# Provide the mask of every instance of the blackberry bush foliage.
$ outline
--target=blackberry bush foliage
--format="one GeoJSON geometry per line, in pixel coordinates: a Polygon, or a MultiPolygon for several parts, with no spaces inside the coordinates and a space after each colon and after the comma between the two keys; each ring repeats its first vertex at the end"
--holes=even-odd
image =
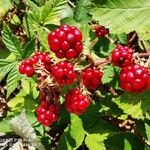
{"type": "MultiPolygon", "coordinates": [[[[149,102],[150,98],[150,39],[149,26],[150,22],[149,9],[150,4],[147,0],[135,1],[126,0],[123,2],[120,0],[109,0],[101,2],[94,0],[85,1],[85,0],[72,1],[60,0],[40,0],[36,1],[30,0],[22,1],[12,0],[1,0],[0,5],[0,24],[1,28],[0,41],[0,94],[0,117],[0,133],[5,133],[8,138],[13,138],[17,136],[23,139],[22,145],[26,144],[27,149],[52,150],[78,150],[82,149],[95,150],[101,150],[105,149],[109,150],[124,149],[146,150],[150,149],[150,106],[149,102]],[[4,102],[8,109],[4,109],[4,102]]],[[[11,144],[13,149],[17,149],[15,145],[11,144]]],[[[6,149],[11,148],[9,143],[6,149]]]]}

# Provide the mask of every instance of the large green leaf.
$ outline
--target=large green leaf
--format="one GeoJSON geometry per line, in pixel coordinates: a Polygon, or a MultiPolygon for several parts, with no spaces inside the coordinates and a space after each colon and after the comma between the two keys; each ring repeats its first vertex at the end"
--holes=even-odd
{"type": "Polygon", "coordinates": [[[66,150],[76,150],[82,143],[84,139],[85,135],[84,128],[83,130],[83,125],[81,120],[78,116],[74,115],[71,115],[71,123],[67,130],[64,133],[60,140],[60,142],[58,148],[60,150],[62,150],[62,148],[66,150]]]}
{"type": "Polygon", "coordinates": [[[3,79],[15,65],[15,62],[13,60],[1,59],[0,60],[0,83],[3,79]]]}
{"type": "Polygon", "coordinates": [[[143,118],[143,112],[141,108],[142,106],[142,101],[144,101],[143,96],[144,95],[136,94],[132,94],[126,93],[122,95],[122,96],[115,99],[114,100],[114,101],[123,111],[124,112],[121,117],[125,119],[127,116],[128,115],[133,116],[131,117],[136,118],[138,119],[143,118]]]}
{"type": "Polygon", "coordinates": [[[76,6],[75,10],[74,17],[77,22],[86,22],[90,20],[91,18],[91,16],[87,13],[90,12],[86,9],[85,4],[89,1],[87,0],[77,0],[76,2],[76,6]]]}
{"type": "Polygon", "coordinates": [[[9,96],[17,87],[19,83],[19,81],[21,78],[21,76],[18,72],[17,63],[12,70],[10,72],[7,78],[7,85],[6,83],[7,91],[7,97],[9,97],[9,96]]]}
{"type": "Polygon", "coordinates": [[[148,31],[150,28],[150,16],[149,18],[150,10],[150,1],[148,0],[105,0],[90,0],[92,1],[91,6],[89,10],[91,14],[92,14],[94,19],[99,20],[100,24],[101,24],[105,25],[109,27],[111,32],[116,33],[128,32],[136,30],[136,31],[141,32],[148,31]]]}
{"type": "Polygon", "coordinates": [[[90,149],[88,150],[104,150],[105,148],[105,147],[104,143],[103,143],[106,138],[107,138],[108,134],[109,133],[106,133],[102,134],[93,134],[87,135],[86,140],[85,138],[85,142],[86,146],[90,149]]]}
{"type": "Polygon", "coordinates": [[[58,20],[59,22],[60,20],[60,14],[61,10],[62,10],[66,7],[64,7],[67,1],[65,0],[50,0],[52,1],[48,1],[41,9],[41,21],[44,25],[47,24],[59,24],[58,20]]]}
{"type": "Polygon", "coordinates": [[[15,35],[14,36],[12,32],[6,24],[5,23],[3,27],[2,38],[4,43],[9,50],[16,55],[17,60],[21,59],[22,57],[22,47],[20,42],[16,36],[15,35]]]}
{"type": "MultiPolygon", "coordinates": [[[[36,31],[37,32],[37,34],[39,29],[43,29],[43,33],[45,29],[44,26],[48,24],[60,24],[61,16],[61,11],[65,8],[67,0],[51,0],[51,1],[47,1],[44,6],[40,7],[38,7],[34,5],[33,8],[34,8],[33,10],[28,12],[25,16],[23,20],[23,23],[25,27],[26,32],[29,37],[35,35],[36,31]]],[[[47,39],[47,35],[45,38],[45,42],[47,39]]]]}

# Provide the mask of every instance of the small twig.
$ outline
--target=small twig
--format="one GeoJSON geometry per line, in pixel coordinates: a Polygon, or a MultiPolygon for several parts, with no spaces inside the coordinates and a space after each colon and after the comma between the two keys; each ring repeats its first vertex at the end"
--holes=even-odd
{"type": "Polygon", "coordinates": [[[129,40],[129,44],[136,38],[137,34],[134,32],[132,36],[129,40]]]}
{"type": "Polygon", "coordinates": [[[118,41],[116,40],[118,39],[114,40],[110,37],[107,35],[108,36],[104,36],[112,43],[116,43],[118,41]]]}
{"type": "Polygon", "coordinates": [[[136,53],[135,52],[134,57],[146,57],[150,56],[150,53],[136,53]]]}
{"type": "Polygon", "coordinates": [[[70,0],[66,1],[74,8],[76,7],[70,0]]]}
{"type": "Polygon", "coordinates": [[[140,38],[140,42],[144,50],[147,51],[147,49],[145,45],[143,40],[141,39],[140,38]]]}
{"type": "Polygon", "coordinates": [[[109,59],[107,59],[103,61],[99,60],[101,61],[97,60],[99,61],[95,61],[94,65],[98,66],[103,64],[107,65],[105,64],[110,64],[111,62],[111,60],[109,59]]]}

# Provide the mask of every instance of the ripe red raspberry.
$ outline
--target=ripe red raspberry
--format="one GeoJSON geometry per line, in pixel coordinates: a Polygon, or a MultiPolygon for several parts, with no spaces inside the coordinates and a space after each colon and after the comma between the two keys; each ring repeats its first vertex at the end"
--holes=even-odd
{"type": "Polygon", "coordinates": [[[88,67],[90,68],[86,68],[86,69],[82,71],[82,76],[83,84],[84,84],[86,88],[91,89],[96,89],[101,83],[101,79],[103,74],[100,70],[95,67],[88,67]]]}
{"type": "Polygon", "coordinates": [[[48,35],[48,41],[51,51],[55,53],[55,55],[59,58],[66,58],[68,59],[77,58],[83,49],[82,36],[82,32],[81,34],[80,30],[73,26],[65,25],[63,25],[53,31],[48,35]]]}
{"type": "Polygon", "coordinates": [[[32,77],[34,74],[34,69],[32,63],[33,62],[29,59],[27,59],[23,61],[19,67],[19,70],[20,74],[25,74],[29,77],[32,77]]]}
{"type": "Polygon", "coordinates": [[[40,61],[42,62],[46,69],[48,68],[51,61],[51,60],[47,53],[42,52],[38,52],[36,53],[30,58],[22,61],[21,65],[19,66],[19,70],[20,74],[25,74],[29,77],[32,77],[34,74],[34,64],[35,66],[37,62],[40,61]]]}
{"type": "Polygon", "coordinates": [[[95,33],[97,37],[105,37],[108,33],[109,35],[109,29],[104,26],[99,25],[95,27],[95,33]]]}
{"type": "Polygon", "coordinates": [[[58,104],[50,104],[49,102],[45,101],[43,101],[39,107],[38,107],[36,112],[37,116],[37,120],[42,124],[45,126],[49,126],[55,122],[59,119],[59,110],[60,112],[59,108],[60,109],[58,104]]]}
{"type": "Polygon", "coordinates": [[[122,69],[120,73],[120,87],[124,90],[130,92],[135,92],[139,93],[145,91],[143,90],[147,90],[148,82],[149,78],[149,74],[148,70],[144,67],[139,65],[130,65],[132,66],[128,66],[122,69]]]}
{"type": "Polygon", "coordinates": [[[51,69],[51,72],[57,82],[62,85],[66,85],[71,84],[75,81],[76,77],[76,73],[74,71],[74,65],[71,63],[67,61],[60,61],[62,62],[58,62],[58,63],[53,65],[51,69]]]}
{"type": "Polygon", "coordinates": [[[133,53],[134,55],[133,49],[130,48],[126,46],[118,45],[112,52],[112,63],[117,66],[120,67],[122,67],[133,64],[134,62],[133,57],[133,53]]]}
{"type": "Polygon", "coordinates": [[[81,93],[79,89],[72,89],[74,90],[70,90],[70,92],[66,95],[65,100],[65,106],[67,110],[68,111],[77,115],[79,115],[85,111],[89,106],[91,103],[91,102],[86,96],[81,93]]]}

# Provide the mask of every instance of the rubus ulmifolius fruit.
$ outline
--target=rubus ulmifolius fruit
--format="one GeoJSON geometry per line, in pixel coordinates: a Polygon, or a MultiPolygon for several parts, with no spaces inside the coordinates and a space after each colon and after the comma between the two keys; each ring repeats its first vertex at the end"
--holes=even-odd
{"type": "Polygon", "coordinates": [[[136,64],[134,65],[128,66],[121,69],[120,76],[120,87],[124,90],[128,92],[137,93],[143,92],[144,91],[148,89],[150,87],[148,87],[149,82],[148,82],[150,78],[149,74],[148,69],[142,66],[136,64]]]}
{"type": "Polygon", "coordinates": [[[101,80],[103,73],[103,72],[98,69],[98,68],[94,66],[95,67],[89,67],[83,70],[82,73],[82,78],[84,86],[88,89],[95,89],[101,84],[101,80]]]}
{"type": "Polygon", "coordinates": [[[47,101],[43,101],[37,109],[36,112],[37,116],[37,120],[43,125],[45,126],[49,126],[51,125],[59,119],[59,116],[60,108],[58,104],[52,104],[47,101]]]}
{"type": "Polygon", "coordinates": [[[21,74],[25,74],[29,77],[32,77],[34,74],[34,68],[31,60],[29,59],[27,59],[23,61],[22,62],[19,67],[19,73],[21,74]]]}
{"type": "Polygon", "coordinates": [[[109,29],[104,26],[100,25],[97,25],[95,28],[95,33],[97,37],[104,37],[109,34],[109,29]]]}
{"type": "Polygon", "coordinates": [[[20,65],[18,71],[19,69],[20,74],[25,74],[29,77],[32,77],[33,76],[35,71],[34,69],[34,65],[40,61],[46,69],[48,65],[49,67],[50,61],[51,63],[51,60],[47,53],[42,52],[38,52],[36,53],[30,58],[23,60],[20,65]]]}
{"type": "Polygon", "coordinates": [[[61,85],[68,85],[73,83],[76,79],[76,74],[74,70],[74,66],[71,62],[67,61],[61,61],[56,64],[52,65],[51,70],[51,72],[54,77],[55,81],[59,83],[61,85]]]}
{"type": "Polygon", "coordinates": [[[70,112],[71,113],[75,113],[73,114],[79,115],[83,113],[85,110],[86,112],[86,109],[90,106],[91,102],[91,101],[87,96],[83,95],[81,91],[77,88],[75,89],[73,89],[69,91],[69,92],[65,97],[65,106],[66,110],[70,112]]]}
{"type": "Polygon", "coordinates": [[[82,35],[82,34],[79,29],[78,30],[75,26],[63,25],[53,31],[48,35],[48,41],[50,48],[51,51],[55,53],[55,55],[59,58],[66,58],[68,59],[77,58],[82,51],[83,50],[82,35]]]}
{"type": "Polygon", "coordinates": [[[133,56],[134,52],[133,49],[126,46],[118,45],[112,52],[111,59],[113,64],[116,66],[120,67],[124,67],[128,65],[134,64],[134,61],[133,56]]]}

